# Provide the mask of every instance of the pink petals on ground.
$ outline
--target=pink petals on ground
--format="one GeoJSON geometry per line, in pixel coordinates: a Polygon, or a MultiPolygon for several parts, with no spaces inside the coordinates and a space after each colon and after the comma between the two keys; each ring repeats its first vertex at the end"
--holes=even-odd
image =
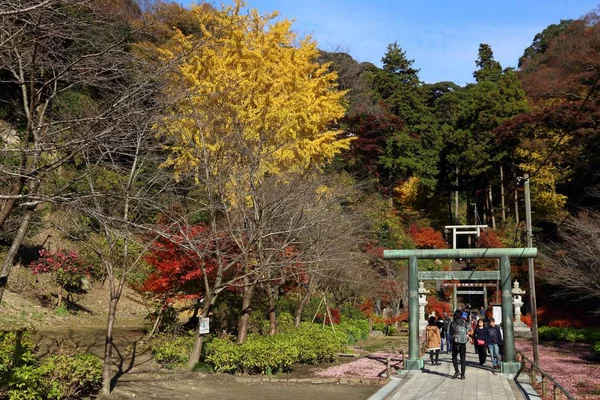
{"type": "Polygon", "coordinates": [[[367,356],[345,364],[333,366],[323,370],[315,371],[315,375],[322,377],[340,378],[341,377],[355,377],[376,379],[377,378],[386,377],[386,367],[388,357],[392,357],[391,362],[392,372],[402,367],[402,355],[390,353],[373,353],[367,356]]]}
{"type": "MultiPolygon", "coordinates": [[[[562,342],[555,345],[540,343],[539,347],[540,359],[540,366],[543,370],[554,378],[577,399],[600,399],[600,364],[596,362],[588,361],[584,358],[590,355],[589,345],[574,343],[562,342]]],[[[516,348],[521,351],[530,359],[532,359],[532,345],[530,340],[522,339],[516,339],[516,348]]]]}

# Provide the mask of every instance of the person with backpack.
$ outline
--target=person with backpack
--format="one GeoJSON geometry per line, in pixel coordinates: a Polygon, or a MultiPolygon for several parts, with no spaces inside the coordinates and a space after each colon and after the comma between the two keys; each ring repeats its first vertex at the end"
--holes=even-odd
{"type": "Polygon", "coordinates": [[[452,341],[450,333],[450,326],[452,321],[449,317],[447,312],[443,313],[442,327],[441,332],[442,330],[442,336],[441,351],[444,352],[444,344],[446,349],[446,353],[450,353],[452,349],[452,341]]]}
{"type": "Polygon", "coordinates": [[[466,359],[466,346],[468,339],[468,326],[466,320],[463,319],[463,313],[457,309],[454,314],[454,320],[450,326],[450,334],[453,340],[452,353],[452,360],[455,372],[453,379],[465,379],[466,359]],[[458,360],[459,355],[461,366],[460,373],[459,375],[458,360]]]}
{"type": "Polygon", "coordinates": [[[487,347],[489,351],[492,362],[492,369],[500,369],[500,353],[499,349],[502,344],[502,335],[499,327],[495,323],[495,318],[490,318],[489,326],[485,327],[486,343],[487,347]]]}

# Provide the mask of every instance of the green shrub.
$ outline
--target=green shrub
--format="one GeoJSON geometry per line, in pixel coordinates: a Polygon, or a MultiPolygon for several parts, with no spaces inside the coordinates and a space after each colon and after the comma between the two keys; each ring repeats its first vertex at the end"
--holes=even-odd
{"type": "Polygon", "coordinates": [[[335,328],[346,334],[346,344],[353,344],[360,340],[368,339],[369,331],[369,324],[368,320],[362,319],[357,319],[351,320],[344,321],[335,328]]]}
{"type": "Polygon", "coordinates": [[[545,326],[541,326],[538,330],[538,336],[540,340],[556,341],[563,340],[563,328],[545,326]]]}
{"type": "Polygon", "coordinates": [[[311,364],[333,361],[337,352],[343,351],[347,338],[347,332],[340,330],[334,332],[330,327],[324,328],[318,324],[308,323],[302,323],[299,328],[291,331],[273,336],[264,336],[250,335],[244,344],[239,345],[228,339],[215,339],[207,346],[206,361],[214,366],[214,371],[227,373],[242,372],[253,374],[267,374],[288,371],[295,362],[311,364]]]}
{"type": "Polygon", "coordinates": [[[67,355],[53,355],[47,358],[41,363],[33,356],[36,348],[32,340],[32,334],[26,331],[0,332],[0,387],[7,389],[8,399],[15,400],[46,399],[79,399],[97,393],[101,385],[102,377],[102,363],[98,358],[90,354],[79,353],[75,352],[67,355]]]}
{"type": "Polygon", "coordinates": [[[0,386],[6,386],[12,374],[15,369],[22,366],[35,364],[36,360],[34,356],[36,346],[32,338],[32,334],[27,331],[12,331],[8,332],[0,332],[0,386]]]}
{"type": "Polygon", "coordinates": [[[218,339],[218,338],[211,341],[211,343],[207,346],[206,355],[206,361],[212,364],[216,372],[232,373],[239,370],[242,356],[242,350],[241,346],[227,339],[218,339]]]}
{"type": "Polygon", "coordinates": [[[60,306],[54,309],[54,313],[58,316],[63,317],[69,316],[70,314],[70,312],[66,305],[67,304],[61,304],[60,306]]]}
{"type": "Polygon", "coordinates": [[[373,330],[382,331],[385,335],[390,336],[394,335],[397,333],[397,329],[390,325],[387,325],[383,323],[377,323],[373,325],[373,330]]]}
{"type": "Polygon", "coordinates": [[[294,340],[299,352],[298,362],[303,363],[310,364],[326,362],[332,362],[335,358],[336,353],[344,350],[347,338],[345,333],[339,330],[334,331],[329,327],[323,328],[321,325],[312,323],[301,323],[299,328],[290,336],[294,340]]]}
{"type": "Polygon", "coordinates": [[[204,362],[197,362],[192,369],[192,371],[197,372],[212,373],[213,371],[213,366],[204,362]]]}
{"type": "Polygon", "coordinates": [[[592,346],[591,349],[593,353],[600,356],[600,341],[596,341],[592,346]]]}
{"type": "Polygon", "coordinates": [[[538,333],[540,340],[557,341],[563,341],[594,344],[600,341],[600,328],[589,328],[581,329],[566,327],[555,327],[543,326],[538,329],[538,333]]]}
{"type": "Polygon", "coordinates": [[[356,306],[350,303],[345,303],[340,307],[340,311],[342,320],[363,320],[365,317],[364,313],[356,306]]]}
{"type": "Polygon", "coordinates": [[[281,312],[278,316],[278,332],[281,333],[288,333],[292,332],[296,329],[295,326],[295,316],[288,312],[281,312]]]}
{"type": "Polygon", "coordinates": [[[194,336],[186,336],[176,337],[161,335],[152,340],[151,347],[151,351],[156,361],[165,367],[171,369],[185,364],[189,359],[194,343],[194,336]]]}
{"type": "Polygon", "coordinates": [[[253,337],[240,346],[242,355],[239,366],[242,372],[247,373],[257,373],[262,374],[288,371],[298,358],[298,350],[292,341],[286,336],[275,336],[271,337],[253,337]]]}

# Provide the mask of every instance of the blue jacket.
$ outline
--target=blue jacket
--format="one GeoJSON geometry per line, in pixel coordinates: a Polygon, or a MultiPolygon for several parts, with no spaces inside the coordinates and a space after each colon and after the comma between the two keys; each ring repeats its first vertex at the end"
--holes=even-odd
{"type": "Polygon", "coordinates": [[[503,343],[501,331],[499,325],[498,327],[497,325],[493,327],[489,326],[485,327],[484,329],[486,333],[486,344],[489,345],[493,344],[497,344],[501,345],[503,343]]]}

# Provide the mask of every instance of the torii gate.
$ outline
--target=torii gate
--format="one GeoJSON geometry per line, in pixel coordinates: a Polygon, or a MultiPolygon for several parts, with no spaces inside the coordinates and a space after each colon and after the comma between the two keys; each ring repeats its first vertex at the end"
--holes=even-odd
{"type": "Polygon", "coordinates": [[[515,361],[515,353],[510,262],[508,257],[531,258],[537,256],[537,248],[490,248],[486,249],[455,249],[411,250],[384,250],[383,259],[408,259],[409,273],[409,358],[404,360],[404,370],[400,373],[416,372],[421,370],[424,366],[423,360],[420,356],[419,340],[418,287],[419,280],[500,280],[502,293],[502,325],[504,337],[504,360],[501,364],[501,373],[511,376],[516,375],[520,369],[520,363],[515,361]],[[477,258],[500,258],[500,271],[418,271],[418,259],[455,259],[458,258],[468,259],[477,258]]]}

